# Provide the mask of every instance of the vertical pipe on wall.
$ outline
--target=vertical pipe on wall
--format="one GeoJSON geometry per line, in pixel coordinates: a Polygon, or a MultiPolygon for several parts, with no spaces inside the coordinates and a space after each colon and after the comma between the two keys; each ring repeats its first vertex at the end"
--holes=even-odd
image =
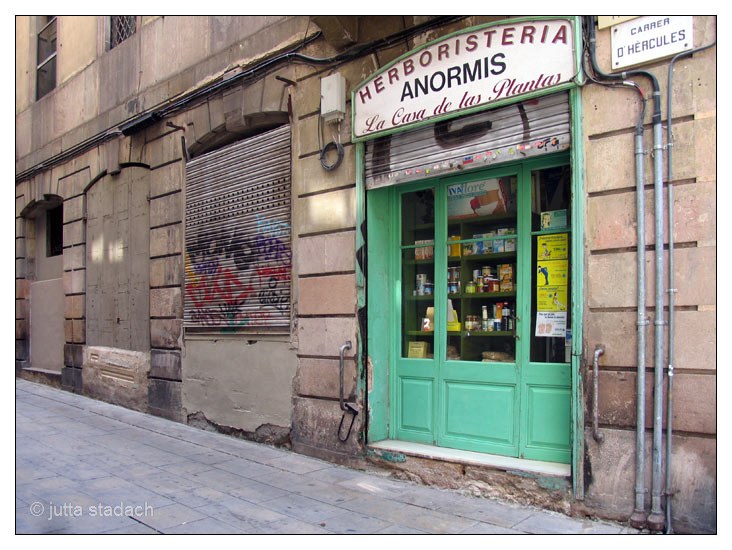
{"type": "Polygon", "coordinates": [[[662,476],[663,384],[664,354],[664,298],[663,298],[665,279],[663,242],[664,238],[663,160],[663,150],[660,106],[660,90],[654,88],[654,101],[653,128],[654,197],[655,233],[654,247],[655,271],[655,316],[654,387],[654,414],[653,435],[651,513],[648,518],[649,527],[656,531],[662,531],[665,519],[661,508],[662,476]]]}
{"type": "Polygon", "coordinates": [[[643,116],[641,116],[636,129],[635,144],[636,178],[637,230],[637,354],[636,389],[636,459],[635,504],[634,511],[630,519],[632,525],[639,527],[645,526],[646,521],[645,504],[645,375],[646,364],[645,357],[647,320],[646,315],[645,262],[645,222],[644,169],[643,116]]]}

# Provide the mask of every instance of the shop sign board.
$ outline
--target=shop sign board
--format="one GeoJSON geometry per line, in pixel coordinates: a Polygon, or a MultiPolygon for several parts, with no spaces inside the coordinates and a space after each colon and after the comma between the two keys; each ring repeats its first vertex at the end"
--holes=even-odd
{"type": "Polygon", "coordinates": [[[352,96],[353,134],[355,140],[415,125],[429,120],[445,118],[492,104],[565,87],[571,83],[579,71],[576,53],[574,19],[550,19],[514,21],[502,24],[471,28],[427,44],[386,66],[355,89],[352,96]]]}
{"type": "Polygon", "coordinates": [[[693,16],[644,16],[613,26],[611,30],[612,65],[613,70],[620,69],[645,63],[674,55],[693,48],[693,16]]]}

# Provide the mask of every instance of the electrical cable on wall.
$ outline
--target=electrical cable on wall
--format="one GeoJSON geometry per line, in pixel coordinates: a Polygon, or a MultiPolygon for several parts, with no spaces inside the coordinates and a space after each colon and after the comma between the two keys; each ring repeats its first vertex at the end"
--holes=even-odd
{"type": "Polygon", "coordinates": [[[318,126],[319,126],[318,138],[320,151],[320,155],[319,157],[321,165],[325,171],[333,171],[340,165],[344,157],[344,149],[340,141],[340,120],[338,123],[338,132],[337,137],[333,135],[333,140],[323,146],[322,144],[324,140],[323,135],[323,119],[319,116],[318,126]],[[329,153],[334,150],[336,151],[337,155],[335,162],[329,163],[327,159],[329,153]]]}

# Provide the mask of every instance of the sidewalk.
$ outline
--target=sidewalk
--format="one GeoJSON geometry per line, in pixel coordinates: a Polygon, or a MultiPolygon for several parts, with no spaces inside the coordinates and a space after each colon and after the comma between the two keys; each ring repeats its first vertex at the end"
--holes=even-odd
{"type": "Polygon", "coordinates": [[[634,530],[615,524],[576,519],[527,507],[518,507],[349,469],[298,454],[205,431],[16,378],[16,533],[143,533],[212,534],[223,533],[286,534],[517,534],[521,533],[606,534],[630,533],[634,530]]]}

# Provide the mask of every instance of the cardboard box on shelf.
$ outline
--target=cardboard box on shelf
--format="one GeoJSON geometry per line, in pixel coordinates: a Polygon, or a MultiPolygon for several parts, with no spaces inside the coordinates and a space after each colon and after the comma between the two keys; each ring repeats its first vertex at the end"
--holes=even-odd
{"type": "Polygon", "coordinates": [[[429,350],[429,343],[422,341],[410,341],[408,345],[408,358],[426,358],[428,354],[429,350]]]}
{"type": "Polygon", "coordinates": [[[448,215],[450,219],[494,215],[515,212],[515,183],[499,179],[490,179],[481,181],[465,182],[448,186],[448,215]]]}
{"type": "Polygon", "coordinates": [[[543,230],[561,228],[567,228],[567,209],[562,209],[562,210],[546,211],[541,212],[541,218],[540,216],[541,223],[540,228],[543,230]]]}

